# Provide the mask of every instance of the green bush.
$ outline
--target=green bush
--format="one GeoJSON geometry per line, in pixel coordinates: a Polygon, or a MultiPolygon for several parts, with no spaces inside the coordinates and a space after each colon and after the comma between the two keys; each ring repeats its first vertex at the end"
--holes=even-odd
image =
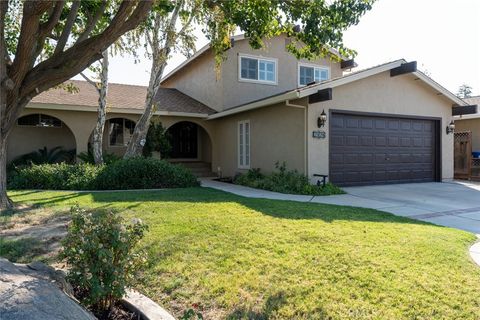
{"type": "Polygon", "coordinates": [[[63,190],[101,190],[132,189],[170,188],[189,187],[198,186],[198,182],[195,176],[186,168],[161,160],[150,158],[133,158],[119,160],[112,163],[100,166],[84,163],[71,165],[63,163],[59,164],[52,164],[34,165],[18,169],[9,173],[8,184],[9,189],[40,189],[63,190]]]}
{"type": "Polygon", "coordinates": [[[196,177],[189,170],[182,166],[172,164],[166,161],[152,158],[143,158],[139,157],[122,160],[115,162],[105,167],[99,174],[97,178],[97,188],[102,190],[123,189],[137,189],[166,188],[191,187],[199,185],[196,177]]]}
{"type": "MultiPolygon", "coordinates": [[[[95,163],[92,146],[91,148],[90,144],[87,152],[82,152],[76,156],[85,163],[95,164],[95,163]]],[[[114,153],[110,153],[103,151],[102,154],[103,161],[105,164],[109,164],[119,160],[122,158],[114,153]]]]}
{"type": "Polygon", "coordinates": [[[135,247],[145,234],[147,226],[137,219],[127,224],[122,217],[114,211],[97,209],[89,211],[82,210],[77,206],[71,208],[72,221],[68,229],[68,234],[62,243],[64,248],[59,257],[65,260],[69,268],[67,279],[72,283],[76,291],[78,298],[102,319],[114,305],[125,293],[126,288],[131,286],[135,283],[138,272],[146,264],[146,254],[142,251],[135,251],[135,247]]]}
{"type": "Polygon", "coordinates": [[[325,186],[319,186],[310,184],[308,177],[300,173],[296,170],[287,170],[285,162],[280,165],[277,161],[275,165],[277,171],[271,173],[266,175],[261,173],[259,168],[251,169],[246,173],[236,176],[234,180],[235,184],[277,192],[291,194],[314,195],[322,195],[343,194],[344,192],[338,187],[328,182],[325,186]]]}
{"type": "Polygon", "coordinates": [[[59,163],[61,164],[49,164],[33,165],[26,167],[20,168],[10,173],[7,186],[11,189],[41,189],[64,190],[91,190],[96,188],[96,177],[103,167],[98,167],[87,163],[73,164],[59,163]]]}

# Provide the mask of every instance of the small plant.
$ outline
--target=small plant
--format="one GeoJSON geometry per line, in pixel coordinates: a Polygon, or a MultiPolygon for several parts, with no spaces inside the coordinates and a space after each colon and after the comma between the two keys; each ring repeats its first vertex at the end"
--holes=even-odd
{"type": "Polygon", "coordinates": [[[36,151],[25,154],[18,157],[13,160],[9,165],[14,167],[21,166],[26,166],[34,164],[50,164],[66,162],[67,163],[73,163],[75,159],[75,150],[65,150],[63,147],[59,146],[49,149],[46,146],[36,151]]]}
{"type": "Polygon", "coordinates": [[[158,123],[152,122],[148,130],[146,138],[146,142],[142,150],[143,156],[147,157],[151,157],[154,151],[159,152],[162,159],[168,158],[172,149],[170,142],[170,134],[166,131],[161,122],[158,123]]]}
{"type": "Polygon", "coordinates": [[[146,256],[144,252],[135,250],[136,245],[143,237],[147,229],[146,225],[139,220],[132,221],[132,223],[125,223],[124,219],[116,212],[109,210],[101,210],[97,209],[88,211],[76,206],[71,208],[72,221],[68,229],[68,233],[62,244],[64,248],[59,257],[65,260],[69,267],[68,279],[76,289],[78,296],[82,302],[101,318],[106,317],[111,309],[125,293],[126,288],[132,286],[136,281],[138,272],[146,262],[146,256]]]}
{"type": "Polygon", "coordinates": [[[202,313],[199,312],[194,309],[190,308],[190,309],[184,311],[184,312],[180,320],[202,320],[204,319],[202,313]]]}
{"type": "MultiPolygon", "coordinates": [[[[88,146],[88,151],[86,152],[81,152],[81,153],[76,156],[85,163],[94,164],[95,164],[95,162],[93,152],[91,145],[88,146]]],[[[103,152],[103,160],[104,164],[108,164],[112,163],[121,159],[121,157],[113,153],[103,152]]]]}
{"type": "Polygon", "coordinates": [[[344,192],[338,187],[328,182],[325,186],[312,185],[307,176],[298,172],[297,170],[287,170],[286,163],[275,162],[276,171],[269,174],[262,174],[258,168],[254,169],[250,169],[247,173],[238,175],[234,178],[234,183],[255,188],[267,190],[276,192],[292,194],[317,195],[322,195],[343,194],[344,192]]]}

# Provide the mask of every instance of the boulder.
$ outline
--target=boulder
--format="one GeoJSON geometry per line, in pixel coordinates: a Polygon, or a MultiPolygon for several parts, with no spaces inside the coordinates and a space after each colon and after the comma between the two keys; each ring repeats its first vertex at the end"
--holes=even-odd
{"type": "Polygon", "coordinates": [[[0,316],[1,320],[42,320],[46,319],[55,320],[64,320],[68,319],[77,320],[94,320],[96,318],[79,304],[75,299],[64,292],[71,294],[71,288],[65,280],[63,272],[54,269],[44,264],[35,262],[29,265],[14,264],[6,259],[0,257],[0,316]]]}

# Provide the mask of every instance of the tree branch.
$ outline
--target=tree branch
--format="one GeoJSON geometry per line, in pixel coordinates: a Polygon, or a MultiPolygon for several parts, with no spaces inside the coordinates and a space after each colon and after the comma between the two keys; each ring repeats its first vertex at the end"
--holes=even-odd
{"type": "Polygon", "coordinates": [[[95,27],[99,19],[100,19],[106,8],[107,2],[104,0],[94,15],[91,15],[88,20],[84,31],[79,37],[76,42],[79,43],[83,41],[88,37],[95,27]]]}
{"type": "Polygon", "coordinates": [[[80,1],[76,0],[72,4],[70,11],[59,39],[58,40],[55,48],[54,55],[55,55],[63,51],[65,47],[69,37],[80,7],[80,1]]]}
{"type": "Polygon", "coordinates": [[[98,88],[97,83],[92,80],[82,72],[80,72],[80,74],[87,82],[93,86],[98,90],[98,88]]]}

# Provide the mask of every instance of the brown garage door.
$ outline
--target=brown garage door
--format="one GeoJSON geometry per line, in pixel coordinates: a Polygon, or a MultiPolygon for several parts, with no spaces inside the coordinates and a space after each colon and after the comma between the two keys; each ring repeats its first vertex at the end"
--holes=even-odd
{"type": "Polygon", "coordinates": [[[438,173],[437,140],[438,124],[436,120],[401,118],[352,114],[332,113],[330,141],[330,180],[334,183],[341,186],[351,186],[381,184],[415,182],[429,182],[438,180],[438,173]]]}

